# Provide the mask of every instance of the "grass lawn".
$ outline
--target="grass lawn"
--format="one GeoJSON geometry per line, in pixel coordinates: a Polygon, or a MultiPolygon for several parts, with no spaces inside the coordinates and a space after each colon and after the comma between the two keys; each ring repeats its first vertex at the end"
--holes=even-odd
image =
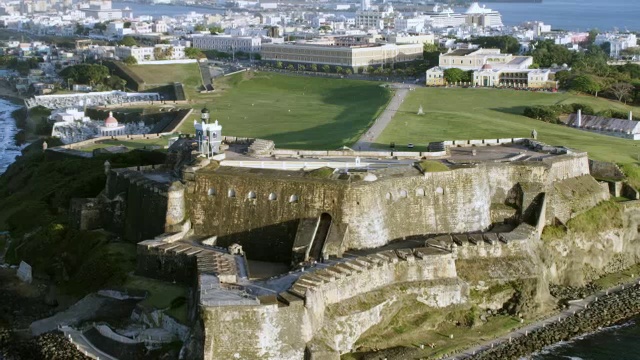
{"type": "Polygon", "coordinates": [[[190,63],[186,64],[154,65],[133,65],[129,67],[144,80],[146,86],[155,85],[164,85],[175,82],[182,82],[186,88],[187,87],[192,88],[201,86],[201,77],[197,63],[190,63]]]}
{"type": "Polygon", "coordinates": [[[410,143],[416,144],[416,148],[424,149],[430,141],[515,137],[529,137],[533,128],[538,131],[538,139],[552,145],[562,145],[588,152],[591,158],[622,163],[637,162],[640,155],[640,142],[597,134],[531,119],[521,115],[524,107],[532,105],[548,105],[560,103],[581,103],[591,105],[596,111],[611,108],[626,111],[633,110],[638,113],[640,108],[634,108],[609,100],[567,93],[542,93],[508,90],[482,89],[455,89],[417,88],[408,95],[393,120],[377,140],[377,147],[386,148],[391,141],[399,145],[410,143]],[[421,116],[416,114],[422,104],[425,114],[421,116]]]}
{"type": "Polygon", "coordinates": [[[171,136],[164,136],[159,138],[153,139],[138,139],[129,141],[115,140],[107,140],[96,143],[79,149],[80,151],[91,152],[96,149],[123,145],[130,149],[142,149],[148,146],[167,146],[168,140],[171,136]]]}
{"type": "MultiPolygon", "coordinates": [[[[243,73],[220,79],[216,84],[216,92],[212,102],[207,105],[212,112],[211,120],[218,119],[222,125],[224,134],[247,137],[256,137],[273,140],[278,148],[317,149],[335,149],[345,145],[353,144],[384,108],[392,96],[390,90],[382,87],[376,82],[291,76],[268,73],[253,74],[243,73]]],[[[184,131],[192,132],[193,126],[185,122],[184,131]]]]}
{"type": "MultiPolygon", "coordinates": [[[[219,120],[223,127],[223,134],[244,137],[255,137],[273,140],[278,148],[317,149],[333,149],[354,143],[384,108],[392,96],[391,91],[377,82],[292,76],[262,72],[247,72],[215,79],[215,93],[200,93],[201,85],[200,72],[197,64],[137,65],[130,67],[149,84],[159,85],[177,81],[183,83],[187,97],[194,108],[198,110],[205,106],[211,110],[211,120],[219,120]]],[[[194,133],[193,120],[200,119],[200,111],[194,111],[191,118],[178,130],[183,133],[194,133]]]]}

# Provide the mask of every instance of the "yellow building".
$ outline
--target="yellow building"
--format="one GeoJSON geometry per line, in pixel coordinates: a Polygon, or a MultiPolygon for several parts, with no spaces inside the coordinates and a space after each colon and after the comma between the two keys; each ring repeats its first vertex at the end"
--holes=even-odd
{"type": "Polygon", "coordinates": [[[295,63],[325,65],[356,69],[369,66],[392,65],[396,63],[408,62],[423,59],[423,44],[406,44],[402,45],[390,44],[376,44],[360,46],[339,46],[321,45],[310,43],[285,43],[283,44],[263,44],[261,53],[262,59],[268,61],[279,61],[285,63],[295,63]]]}

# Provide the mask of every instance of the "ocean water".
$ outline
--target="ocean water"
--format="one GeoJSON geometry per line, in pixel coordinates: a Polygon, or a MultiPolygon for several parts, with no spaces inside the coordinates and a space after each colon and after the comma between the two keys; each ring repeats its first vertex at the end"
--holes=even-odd
{"type": "MultiPolygon", "coordinates": [[[[539,20],[551,25],[555,29],[561,29],[575,31],[584,31],[594,28],[601,30],[621,30],[640,31],[640,0],[543,0],[543,3],[490,3],[480,4],[501,12],[504,24],[511,26],[520,24],[526,21],[539,20]]],[[[123,8],[127,6],[133,10],[134,16],[149,15],[156,17],[182,15],[192,11],[211,14],[224,12],[221,10],[217,10],[200,7],[140,4],[129,2],[123,2],[113,1],[113,8],[123,8]]],[[[354,12],[342,13],[349,17],[354,17],[354,12]]]]}
{"type": "Polygon", "coordinates": [[[486,3],[488,8],[500,11],[505,25],[516,25],[525,21],[540,20],[551,25],[553,29],[576,30],[584,31],[594,28],[604,31],[617,29],[621,31],[640,31],[640,0],[543,0],[543,3],[486,3]]]}
{"type": "Polygon", "coordinates": [[[640,360],[640,327],[638,318],[630,321],[622,325],[606,328],[596,333],[584,336],[565,343],[560,343],[545,349],[539,353],[527,358],[533,360],[557,360],[561,359],[578,360],[640,360]]]}
{"type": "Polygon", "coordinates": [[[17,156],[21,154],[21,148],[15,145],[14,137],[18,130],[16,126],[15,121],[11,115],[13,111],[19,108],[19,106],[12,102],[2,98],[0,98],[0,174],[4,173],[10,164],[14,161],[17,156]]]}

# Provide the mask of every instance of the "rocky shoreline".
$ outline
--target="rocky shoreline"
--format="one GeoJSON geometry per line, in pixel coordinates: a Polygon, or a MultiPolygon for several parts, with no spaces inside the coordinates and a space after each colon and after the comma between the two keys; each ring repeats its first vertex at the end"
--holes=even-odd
{"type": "Polygon", "coordinates": [[[543,327],[530,332],[525,336],[515,338],[509,342],[502,343],[489,350],[470,356],[459,355],[462,359],[477,360],[502,359],[517,359],[531,354],[556,343],[569,340],[582,335],[594,332],[608,326],[616,325],[640,314],[640,284],[635,284],[624,288],[617,292],[611,292],[598,298],[596,302],[571,316],[548,323],[543,327]]]}

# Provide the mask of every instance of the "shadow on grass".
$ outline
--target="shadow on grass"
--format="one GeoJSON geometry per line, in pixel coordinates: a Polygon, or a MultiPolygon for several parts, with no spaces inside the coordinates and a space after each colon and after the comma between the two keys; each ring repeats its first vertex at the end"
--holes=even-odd
{"type": "Polygon", "coordinates": [[[267,137],[275,142],[277,147],[284,148],[315,149],[335,149],[345,145],[351,145],[372,125],[376,118],[383,110],[391,98],[392,93],[382,87],[367,85],[358,85],[332,89],[322,97],[322,101],[327,104],[340,106],[344,109],[332,118],[332,122],[297,131],[275,134],[267,137]]]}

